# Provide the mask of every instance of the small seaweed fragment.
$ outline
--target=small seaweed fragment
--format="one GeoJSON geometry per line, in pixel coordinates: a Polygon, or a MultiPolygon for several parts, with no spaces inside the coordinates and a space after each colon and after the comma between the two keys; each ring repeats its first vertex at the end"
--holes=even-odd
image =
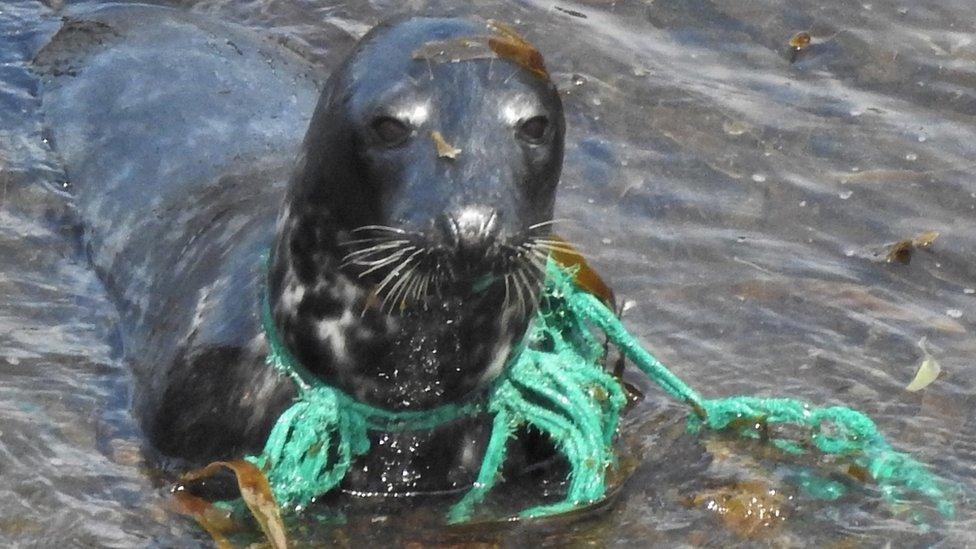
{"type": "Polygon", "coordinates": [[[439,131],[433,130],[430,134],[435,145],[437,156],[440,158],[445,158],[451,160],[455,160],[462,151],[461,149],[455,147],[447,142],[439,131]]]}
{"type": "Polygon", "coordinates": [[[889,245],[885,257],[886,263],[898,263],[906,265],[910,263],[914,249],[924,249],[930,247],[940,234],[938,231],[926,231],[913,238],[901,240],[889,245]]]}
{"type": "Polygon", "coordinates": [[[795,34],[789,39],[790,63],[794,63],[799,54],[811,45],[811,36],[809,32],[805,31],[802,31],[795,34]]]}
{"type": "Polygon", "coordinates": [[[789,46],[796,51],[800,51],[808,47],[811,41],[811,35],[807,31],[803,31],[797,33],[790,38],[789,42],[789,46]]]}
{"type": "Polygon", "coordinates": [[[923,358],[913,379],[905,389],[910,392],[916,392],[922,390],[936,380],[942,371],[941,366],[928,351],[927,344],[927,338],[924,337],[917,343],[923,354],[923,358]]]}
{"type": "Polygon", "coordinates": [[[488,20],[488,28],[498,36],[489,37],[489,46],[499,57],[516,63],[541,78],[549,81],[549,75],[545,67],[542,55],[534,46],[515,31],[512,27],[495,20],[488,20]]]}

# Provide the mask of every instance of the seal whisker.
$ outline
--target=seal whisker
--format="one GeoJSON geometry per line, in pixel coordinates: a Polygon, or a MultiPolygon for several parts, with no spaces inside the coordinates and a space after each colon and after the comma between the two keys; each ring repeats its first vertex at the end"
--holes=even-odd
{"type": "Polygon", "coordinates": [[[364,225],[351,230],[352,233],[367,231],[372,230],[385,232],[389,232],[406,235],[407,234],[416,234],[407,231],[401,228],[393,227],[382,225],[364,225]]]}
{"type": "MultiPolygon", "coordinates": [[[[540,261],[538,262],[544,265],[550,258],[548,251],[544,251],[531,243],[526,243],[521,245],[520,244],[520,249],[524,251],[524,253],[530,255],[540,261]]],[[[531,257],[526,256],[526,260],[536,263],[531,257]]],[[[544,267],[540,267],[543,271],[544,271],[544,267]]]]}
{"type": "Polygon", "coordinates": [[[356,256],[373,250],[377,250],[400,246],[404,244],[408,244],[410,241],[406,239],[398,239],[394,240],[384,239],[380,242],[370,246],[349,252],[346,257],[356,256]]]}
{"type": "Polygon", "coordinates": [[[523,289],[524,295],[522,311],[522,316],[527,317],[533,305],[533,293],[531,289],[531,284],[525,275],[522,268],[520,267],[514,271],[513,276],[520,281],[520,285],[523,289]]]}
{"type": "Polygon", "coordinates": [[[401,313],[405,310],[409,300],[414,299],[412,296],[414,289],[420,281],[422,277],[419,274],[418,269],[422,263],[418,261],[410,270],[407,275],[409,278],[409,282],[405,284],[400,292],[398,300],[400,304],[400,309],[401,313]]]}
{"type": "Polygon", "coordinates": [[[411,273],[410,283],[406,284],[401,292],[401,296],[399,300],[401,313],[405,310],[409,302],[415,301],[415,293],[414,291],[417,285],[420,281],[422,277],[416,272],[411,273]]]}
{"type": "Polygon", "coordinates": [[[548,257],[548,253],[543,253],[543,250],[549,250],[533,241],[529,241],[520,245],[521,249],[528,253],[540,254],[541,253],[547,257],[548,257]]]}
{"type": "MultiPolygon", "coordinates": [[[[382,294],[385,287],[399,275],[399,269],[403,267],[403,262],[389,272],[373,290],[373,294],[378,297],[382,294]]],[[[380,310],[383,311],[383,305],[381,302],[380,310]]]]}
{"type": "Polygon", "coordinates": [[[535,304],[536,294],[536,290],[533,289],[533,285],[529,279],[523,264],[516,270],[516,275],[520,278],[524,286],[529,299],[528,303],[526,305],[525,314],[528,314],[528,308],[535,304]]]}
{"type": "Polygon", "coordinates": [[[545,269],[534,264],[530,264],[533,268],[526,268],[527,276],[531,277],[534,281],[532,286],[533,302],[536,306],[538,306],[542,292],[545,287],[545,269]]]}
{"type": "Polygon", "coordinates": [[[560,240],[553,240],[539,237],[535,237],[531,239],[533,243],[543,244],[547,245],[565,247],[569,248],[571,246],[568,242],[560,240]]]}
{"type": "Polygon", "coordinates": [[[373,260],[357,260],[344,263],[339,266],[344,267],[354,265],[361,267],[371,267],[368,271],[361,273],[358,278],[367,275],[374,270],[389,264],[403,257],[403,255],[407,250],[400,251],[382,258],[373,260]]]}
{"type": "Polygon", "coordinates": [[[537,249],[528,250],[533,256],[539,260],[538,263],[534,262],[532,263],[537,265],[537,267],[540,271],[544,272],[544,264],[551,258],[550,254],[537,249]]]}
{"type": "Polygon", "coordinates": [[[558,224],[574,221],[572,219],[564,218],[558,218],[533,224],[528,227],[528,231],[533,231],[542,228],[552,226],[558,224]]]}
{"type": "Polygon", "coordinates": [[[518,299],[517,304],[518,315],[522,317],[526,316],[527,306],[524,294],[524,290],[521,283],[521,279],[517,276],[518,270],[511,273],[517,299],[518,299]]]}
{"type": "Polygon", "coordinates": [[[414,247],[408,247],[397,252],[390,257],[371,267],[358,275],[358,278],[362,278],[373,272],[402,258],[402,257],[414,247]]]}
{"type": "Polygon", "coordinates": [[[343,261],[345,262],[358,257],[373,255],[380,252],[391,249],[399,248],[406,244],[409,244],[409,240],[398,240],[375,245],[370,247],[357,250],[348,253],[343,257],[343,261]]]}
{"type": "Polygon", "coordinates": [[[366,238],[349,240],[338,243],[338,245],[343,246],[352,246],[374,242],[385,242],[390,241],[390,236],[385,235],[381,236],[366,238]]]}
{"type": "Polygon", "coordinates": [[[411,289],[411,298],[415,301],[420,301],[424,297],[421,292],[423,288],[425,282],[429,276],[428,272],[416,278],[416,282],[411,289]]]}
{"type": "Polygon", "coordinates": [[[506,278],[511,280],[512,294],[512,302],[516,310],[516,315],[521,315],[520,295],[517,281],[514,276],[510,273],[506,274],[506,278]]]}
{"type": "MultiPolygon", "coordinates": [[[[412,279],[415,272],[419,264],[414,264],[405,272],[400,275],[398,280],[393,285],[386,294],[381,303],[381,310],[386,310],[386,306],[389,301],[391,306],[389,312],[392,313],[398,301],[400,301],[400,311],[402,312],[404,308],[404,303],[400,300],[404,290],[412,279]]],[[[410,261],[409,258],[402,267],[405,268],[410,261]]]]}
{"type": "Polygon", "coordinates": [[[543,242],[535,241],[532,246],[539,248],[551,251],[564,253],[564,254],[577,256],[581,254],[579,251],[556,244],[552,244],[543,242]]]}
{"type": "MultiPolygon", "coordinates": [[[[416,257],[425,250],[422,249],[417,250],[402,261],[385,276],[378,285],[375,290],[376,295],[382,294],[386,286],[396,278],[398,277],[401,271],[413,261],[416,257]]],[[[381,305],[381,312],[385,308],[381,305]]]]}
{"type": "Polygon", "coordinates": [[[374,250],[371,254],[366,254],[362,257],[357,257],[347,254],[343,259],[341,266],[345,266],[353,264],[362,266],[373,265],[385,261],[390,258],[395,258],[400,257],[405,253],[415,248],[415,246],[406,246],[402,247],[399,246],[388,249],[374,250]],[[367,256],[378,254],[385,251],[385,256],[371,259],[367,256]]]}
{"type": "Polygon", "coordinates": [[[434,275],[429,272],[425,274],[422,286],[420,292],[421,294],[421,298],[426,299],[429,295],[428,291],[429,289],[429,285],[434,275]]]}
{"type": "Polygon", "coordinates": [[[415,302],[419,303],[426,298],[426,293],[424,292],[425,284],[429,277],[429,273],[425,271],[421,274],[415,277],[415,282],[411,289],[411,299],[415,302]]]}
{"type": "MultiPolygon", "coordinates": [[[[413,267],[400,275],[398,279],[390,288],[382,300],[380,310],[392,315],[400,298],[393,297],[398,295],[400,291],[412,277],[413,267]],[[391,305],[387,311],[387,304],[391,305]]],[[[400,311],[402,314],[403,308],[402,303],[401,304],[400,311]]]]}
{"type": "Polygon", "coordinates": [[[545,249],[549,250],[558,251],[566,253],[573,255],[580,255],[579,251],[569,247],[561,246],[555,244],[537,243],[536,242],[535,246],[545,249]]]}
{"type": "Polygon", "coordinates": [[[526,256],[525,259],[526,264],[527,264],[533,268],[533,273],[540,283],[544,281],[545,271],[545,263],[548,259],[548,254],[544,254],[536,250],[529,250],[532,257],[526,256]]]}

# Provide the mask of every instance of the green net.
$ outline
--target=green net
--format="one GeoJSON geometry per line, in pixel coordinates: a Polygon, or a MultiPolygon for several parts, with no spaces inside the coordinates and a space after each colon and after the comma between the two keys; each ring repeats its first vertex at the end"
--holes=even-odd
{"type": "Polygon", "coordinates": [[[475,485],[449,510],[449,522],[466,522],[497,483],[506,457],[508,440],[521,428],[529,425],[549,436],[569,465],[566,495],[561,501],[524,510],[520,515],[530,517],[561,513],[604,498],[606,471],[615,464],[612,445],[626,397],[619,381],[600,366],[604,348],[596,334],[602,331],[640,370],[672,396],[691,406],[688,422],[689,433],[698,433],[702,428],[731,432],[747,438],[767,437],[770,443],[789,453],[817,452],[845,457],[866,470],[888,500],[895,502],[917,495],[930,499],[943,516],[952,517],[955,508],[941,480],[915,459],[892,448],[865,414],[845,407],[816,408],[797,400],[740,396],[720,399],[704,399],[651,355],[626,330],[615,314],[594,296],[574,286],[572,271],[550,261],[538,313],[521,343],[516,347],[502,375],[494,382],[483,399],[463,405],[452,405],[419,412],[392,412],[367,405],[308,374],[281,343],[266,305],[263,322],[269,345],[268,362],[295,381],[299,398],[277,421],[260,456],[247,458],[265,470],[279,504],[300,508],[339,485],[356,457],[369,451],[368,430],[388,432],[430,429],[459,417],[485,413],[493,415],[493,427],[475,485]],[[777,438],[755,425],[767,427],[786,424],[805,428],[808,434],[802,438],[777,438]]]}

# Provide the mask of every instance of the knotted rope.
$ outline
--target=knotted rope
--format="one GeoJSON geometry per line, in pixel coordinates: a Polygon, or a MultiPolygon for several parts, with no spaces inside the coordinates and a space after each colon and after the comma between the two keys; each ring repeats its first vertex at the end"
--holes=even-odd
{"type": "Polygon", "coordinates": [[[294,380],[299,398],[279,417],[260,456],[247,458],[265,471],[279,504],[291,507],[304,506],[339,485],[356,457],[369,452],[368,430],[386,432],[428,430],[458,418],[487,412],[493,415],[493,427],[475,485],[449,510],[449,522],[468,520],[497,482],[507,454],[507,442],[521,426],[531,426],[548,435],[569,464],[568,488],[563,501],[522,510],[521,516],[544,516],[563,512],[604,498],[606,469],[614,464],[612,443],[626,398],[621,383],[599,364],[605,350],[594,332],[603,332],[640,370],[672,396],[691,405],[687,430],[696,434],[704,427],[715,431],[726,430],[748,438],[762,437],[755,425],[793,424],[808,428],[809,440],[769,438],[770,443],[790,453],[818,452],[847,457],[867,471],[889,501],[899,501],[915,493],[930,499],[943,516],[952,517],[955,509],[940,480],[921,463],[891,447],[866,415],[845,407],[815,408],[797,400],[741,396],[719,399],[704,399],[646,351],[599,299],[575,286],[572,271],[550,260],[538,313],[502,373],[481,400],[461,405],[448,405],[425,411],[395,412],[367,405],[309,374],[284,347],[266,304],[262,319],[269,347],[268,363],[294,380]]]}

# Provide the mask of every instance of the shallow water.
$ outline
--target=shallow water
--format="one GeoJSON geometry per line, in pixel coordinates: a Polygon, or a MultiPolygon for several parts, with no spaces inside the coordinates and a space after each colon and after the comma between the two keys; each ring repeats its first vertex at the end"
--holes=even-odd
{"type": "MultiPolygon", "coordinates": [[[[625,321],[661,359],[708,397],[736,394],[791,395],[824,405],[847,404],[868,412],[897,448],[908,451],[969,491],[976,489],[976,324],[976,180],[976,29],[969,0],[940,0],[925,3],[725,1],[689,0],[559,2],[479,2],[477,9],[433,1],[325,2],[266,0],[157,2],[206,13],[265,33],[328,70],[355,38],[377,21],[398,12],[476,14],[512,22],[546,54],[547,66],[565,95],[568,129],[566,161],[557,216],[570,219],[561,232],[583,249],[626,303],[625,321]],[[930,230],[941,232],[931,249],[917,252],[908,266],[877,260],[879,246],[930,230]],[[945,375],[918,394],[904,391],[924,354],[917,343],[923,336],[945,375]],[[801,29],[812,33],[812,45],[791,59],[786,42],[801,29]]],[[[141,462],[138,432],[127,412],[128,377],[122,362],[116,315],[87,262],[71,222],[65,175],[45,139],[36,82],[26,63],[56,29],[65,10],[96,6],[8,0],[0,4],[0,355],[0,537],[4,545],[169,546],[207,542],[193,522],[169,512],[166,488],[141,462]]],[[[644,383],[647,399],[628,417],[625,427],[644,453],[641,465],[610,507],[570,520],[453,531],[424,525],[424,519],[383,517],[339,527],[308,525],[300,536],[354,545],[367,542],[722,545],[757,542],[725,529],[716,514],[688,500],[737,479],[764,479],[793,495],[780,473],[739,447],[739,458],[723,459],[722,444],[703,445],[679,432],[683,408],[644,383]]],[[[794,493],[786,520],[757,539],[773,545],[976,545],[976,516],[964,495],[958,518],[923,532],[869,489],[828,505],[794,493]]]]}

